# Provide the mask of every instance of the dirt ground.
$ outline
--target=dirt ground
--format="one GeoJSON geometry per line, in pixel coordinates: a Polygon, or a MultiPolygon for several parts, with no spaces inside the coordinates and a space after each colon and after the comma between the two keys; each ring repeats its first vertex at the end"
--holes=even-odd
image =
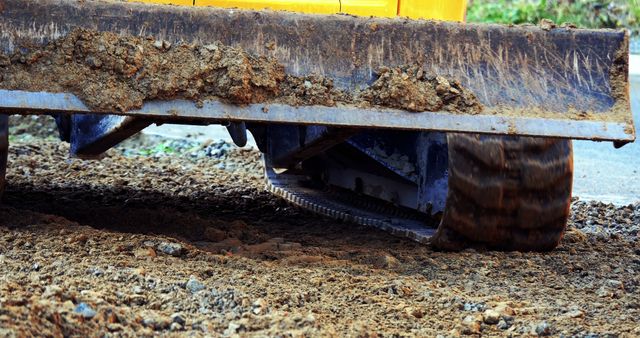
{"type": "Polygon", "coordinates": [[[0,210],[0,337],[45,336],[324,336],[381,337],[422,336],[523,336],[640,337],[640,204],[619,207],[595,202],[575,201],[568,233],[559,248],[548,254],[471,250],[447,254],[373,229],[337,222],[294,208],[264,192],[259,153],[216,142],[180,145],[160,140],[134,140],[110,152],[100,163],[67,158],[68,146],[41,136],[31,137],[23,125],[24,134],[12,136],[7,192],[0,210]]]}

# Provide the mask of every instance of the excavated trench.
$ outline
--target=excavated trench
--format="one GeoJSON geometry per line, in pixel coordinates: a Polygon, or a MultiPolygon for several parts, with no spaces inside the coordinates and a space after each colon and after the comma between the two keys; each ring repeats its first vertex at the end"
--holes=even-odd
{"type": "Polygon", "coordinates": [[[479,113],[483,108],[473,93],[463,87],[458,80],[426,73],[421,67],[413,65],[391,68],[380,68],[379,77],[370,87],[354,92],[350,92],[335,88],[331,79],[318,75],[297,76],[286,73],[283,65],[273,58],[251,55],[242,49],[217,43],[205,45],[175,44],[150,38],[117,35],[113,33],[77,29],[45,46],[16,52],[12,55],[0,55],[0,88],[33,91],[68,92],[75,94],[88,106],[97,111],[126,111],[139,108],[148,100],[190,99],[198,103],[208,99],[216,99],[235,104],[279,102],[296,106],[307,105],[335,106],[339,104],[396,108],[414,112],[443,110],[459,113],[479,113]]]}

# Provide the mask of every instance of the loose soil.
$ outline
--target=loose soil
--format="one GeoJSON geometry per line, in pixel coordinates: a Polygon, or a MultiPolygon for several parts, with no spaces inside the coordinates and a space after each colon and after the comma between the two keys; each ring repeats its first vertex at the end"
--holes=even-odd
{"type": "Polygon", "coordinates": [[[337,104],[360,105],[398,108],[410,111],[433,111],[444,110],[461,113],[478,113],[482,107],[473,94],[461,86],[456,80],[427,74],[419,67],[382,68],[378,81],[362,92],[351,93],[334,88],[332,80],[318,75],[296,76],[285,73],[284,67],[273,58],[251,55],[241,49],[217,43],[206,45],[177,44],[146,38],[116,35],[112,33],[77,29],[43,47],[17,52],[10,56],[0,54],[0,88],[33,91],[68,92],[75,94],[88,106],[97,111],[126,111],[142,107],[145,100],[167,100],[182,98],[200,102],[207,99],[217,99],[236,104],[279,102],[294,105],[316,105],[333,106],[337,104]]]}
{"type": "Polygon", "coordinates": [[[302,336],[369,337],[392,336],[535,336],[542,335],[634,337],[640,335],[640,244],[638,236],[640,204],[621,207],[575,201],[568,232],[559,248],[547,254],[468,250],[458,253],[435,252],[431,248],[369,228],[337,222],[297,209],[264,192],[259,152],[221,145],[212,150],[210,141],[202,143],[199,150],[188,144],[184,151],[169,154],[159,151],[149,156],[133,155],[137,143],[153,148],[148,142],[132,140],[125,149],[112,149],[100,163],[67,158],[67,145],[52,141],[18,137],[11,146],[7,193],[0,208],[0,336],[302,336]]]}

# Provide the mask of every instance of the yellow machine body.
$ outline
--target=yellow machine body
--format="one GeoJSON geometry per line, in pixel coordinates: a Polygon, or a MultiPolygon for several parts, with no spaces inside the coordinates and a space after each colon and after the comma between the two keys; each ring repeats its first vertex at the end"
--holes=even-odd
{"type": "Polygon", "coordinates": [[[131,0],[129,1],[192,6],[208,6],[228,8],[285,10],[316,14],[331,14],[340,13],[364,16],[390,17],[399,16],[408,17],[416,19],[433,19],[451,21],[463,21],[466,13],[466,0],[316,0],[312,1],[292,0],[131,0]]]}

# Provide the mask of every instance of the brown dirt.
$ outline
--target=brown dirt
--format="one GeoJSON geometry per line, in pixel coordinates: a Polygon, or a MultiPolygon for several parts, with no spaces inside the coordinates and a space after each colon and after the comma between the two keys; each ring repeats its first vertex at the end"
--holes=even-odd
{"type": "Polygon", "coordinates": [[[186,44],[171,45],[170,43],[149,38],[122,36],[107,32],[101,33],[89,30],[77,29],[67,35],[52,42],[45,47],[32,49],[27,52],[18,52],[11,56],[0,56],[0,88],[36,91],[73,92],[90,107],[99,111],[124,111],[140,108],[145,100],[166,100],[184,98],[198,102],[214,98],[237,104],[280,102],[295,105],[320,105],[333,106],[337,103],[373,105],[416,111],[429,111],[444,110],[475,113],[481,109],[473,94],[463,88],[455,80],[426,75],[419,67],[404,67],[392,69],[382,69],[380,79],[362,93],[347,93],[334,88],[332,80],[317,75],[297,76],[286,74],[282,65],[272,58],[250,55],[241,49],[215,43],[203,46],[186,44]]]}
{"type": "MultiPolygon", "coordinates": [[[[67,158],[68,146],[54,142],[33,140],[11,145],[7,195],[0,209],[0,336],[101,336],[106,334],[128,336],[219,336],[224,334],[246,336],[370,337],[391,336],[514,336],[559,335],[583,337],[589,335],[632,337],[640,335],[640,274],[640,253],[637,236],[583,234],[572,222],[561,246],[547,255],[466,250],[460,253],[445,253],[368,228],[333,221],[293,208],[263,191],[257,151],[234,149],[224,163],[237,163],[234,170],[218,170],[219,159],[174,157],[124,157],[111,150],[101,163],[67,158]],[[82,303],[94,310],[81,312],[82,303]]],[[[592,213],[601,214],[597,224],[618,223],[619,213],[609,217],[590,207],[582,211],[580,222],[590,222],[592,213]]]]}
{"type": "Polygon", "coordinates": [[[360,98],[372,104],[412,111],[438,111],[443,110],[455,112],[463,112],[475,114],[482,112],[482,107],[472,93],[464,88],[460,83],[440,76],[431,76],[425,73],[421,67],[417,66],[408,66],[410,67],[384,68],[379,71],[379,78],[368,88],[361,93],[360,98]]]}

